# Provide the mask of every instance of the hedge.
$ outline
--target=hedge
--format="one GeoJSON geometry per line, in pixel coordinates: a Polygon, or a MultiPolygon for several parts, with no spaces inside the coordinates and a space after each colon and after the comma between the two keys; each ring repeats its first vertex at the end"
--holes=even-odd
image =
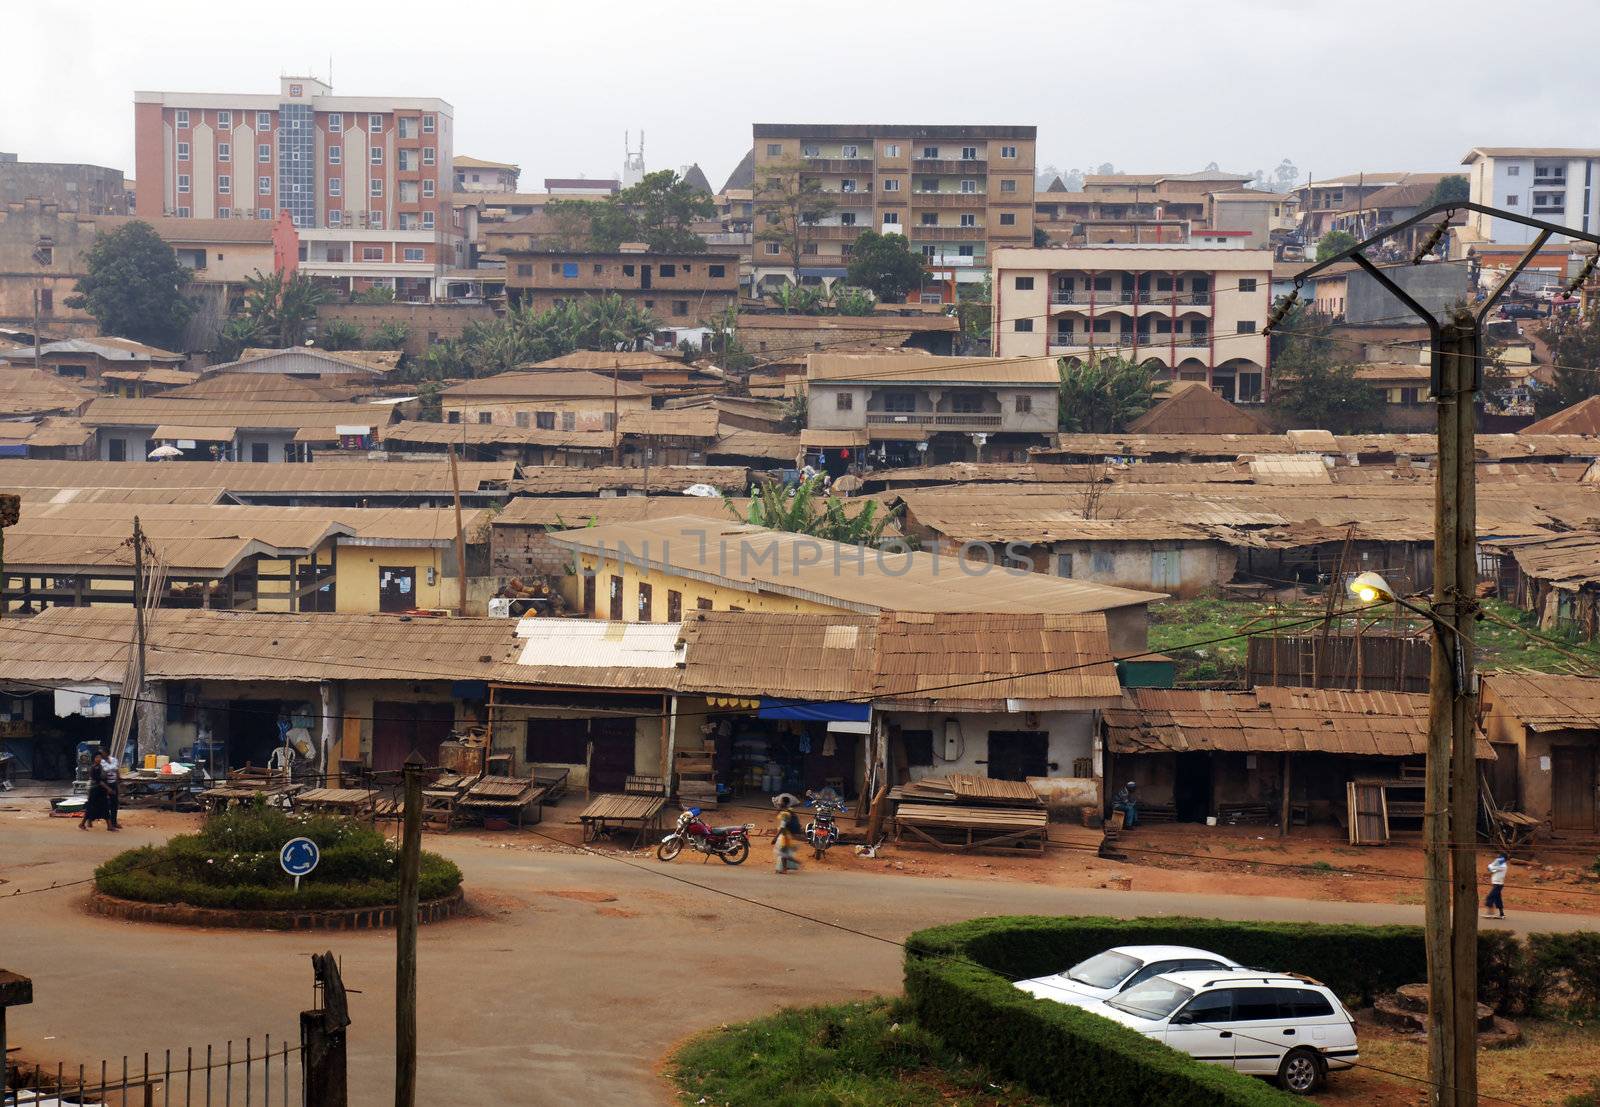
{"type": "MultiPolygon", "coordinates": [[[[905,989],[918,1021],[963,1052],[1045,1095],[1080,1102],[1155,1102],[1178,1105],[1282,1103],[1293,1099],[1252,1078],[1199,1062],[1121,1026],[1065,1004],[1034,1000],[1010,981],[1052,974],[1117,945],[1182,944],[1211,950],[1248,966],[1301,973],[1326,983],[1351,1006],[1366,1005],[1376,995],[1426,979],[1425,935],[1421,927],[1249,922],[1183,917],[1139,918],[1016,916],[978,919],[919,931],[906,941],[905,989]]],[[[1499,1009],[1521,1010],[1555,993],[1564,993],[1577,1009],[1600,1002],[1600,934],[1531,935],[1526,946],[1506,931],[1483,931],[1479,937],[1479,996],[1499,1009]]]]}

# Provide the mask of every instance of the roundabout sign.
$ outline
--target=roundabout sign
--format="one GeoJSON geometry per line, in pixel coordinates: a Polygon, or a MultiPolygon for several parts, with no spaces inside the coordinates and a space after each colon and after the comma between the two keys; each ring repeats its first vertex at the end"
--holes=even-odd
{"type": "Polygon", "coordinates": [[[296,891],[298,891],[301,878],[311,873],[317,866],[320,859],[320,850],[314,841],[305,837],[296,837],[288,841],[281,847],[279,857],[280,865],[284,872],[294,878],[296,891]]]}

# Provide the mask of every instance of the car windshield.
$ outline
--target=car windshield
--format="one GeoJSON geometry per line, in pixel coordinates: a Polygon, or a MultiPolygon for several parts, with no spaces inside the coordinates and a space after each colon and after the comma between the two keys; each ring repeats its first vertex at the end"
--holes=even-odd
{"type": "Polygon", "coordinates": [[[1070,968],[1066,974],[1068,979],[1094,988],[1112,988],[1141,967],[1142,962],[1130,956],[1112,951],[1108,951],[1090,958],[1070,968]]]}
{"type": "Polygon", "coordinates": [[[1115,998],[1106,1001],[1111,1007],[1147,1019],[1161,1019],[1167,1017],[1190,999],[1195,994],[1191,989],[1160,977],[1155,977],[1129,989],[1115,998]]]}

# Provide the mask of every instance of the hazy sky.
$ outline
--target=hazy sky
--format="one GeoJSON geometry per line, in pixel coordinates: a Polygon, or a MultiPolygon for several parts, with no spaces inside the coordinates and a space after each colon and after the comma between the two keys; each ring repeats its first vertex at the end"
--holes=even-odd
{"type": "Polygon", "coordinates": [[[544,176],[614,176],[621,167],[624,131],[644,132],[650,169],[699,162],[716,188],[750,145],[752,121],[1037,124],[1040,162],[1067,168],[1112,162],[1125,171],[1190,171],[1212,160],[1231,170],[1273,169],[1285,156],[1320,177],[1362,170],[1449,170],[1472,144],[1600,145],[1594,44],[1600,31],[1600,5],[1581,0],[1551,16],[1505,0],[1348,0],[1333,7],[1275,0],[988,0],[695,4],[633,0],[483,5],[385,0],[376,5],[286,0],[256,8],[183,0],[21,0],[0,6],[0,35],[8,46],[0,72],[0,147],[28,160],[90,162],[132,170],[132,93],[136,89],[271,93],[281,73],[327,74],[331,54],[336,94],[438,95],[455,107],[456,152],[522,165],[524,189],[538,189],[544,176]]]}

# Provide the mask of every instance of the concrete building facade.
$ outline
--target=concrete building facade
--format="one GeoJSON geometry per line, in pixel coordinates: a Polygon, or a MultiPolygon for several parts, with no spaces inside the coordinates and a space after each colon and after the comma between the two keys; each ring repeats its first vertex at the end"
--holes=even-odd
{"type": "Polygon", "coordinates": [[[53,202],[63,211],[87,215],[125,215],[129,211],[123,173],[119,170],[96,165],[69,163],[23,162],[13,153],[0,152],[0,205],[32,199],[53,202]]]}
{"type": "MultiPolygon", "coordinates": [[[[1506,208],[1544,221],[1588,232],[1600,227],[1600,148],[1534,147],[1475,147],[1461,161],[1467,168],[1470,201],[1488,206],[1506,208]]],[[[1467,226],[1480,241],[1498,244],[1530,244],[1537,233],[1534,229],[1478,213],[1468,213],[1467,226]]]]}

